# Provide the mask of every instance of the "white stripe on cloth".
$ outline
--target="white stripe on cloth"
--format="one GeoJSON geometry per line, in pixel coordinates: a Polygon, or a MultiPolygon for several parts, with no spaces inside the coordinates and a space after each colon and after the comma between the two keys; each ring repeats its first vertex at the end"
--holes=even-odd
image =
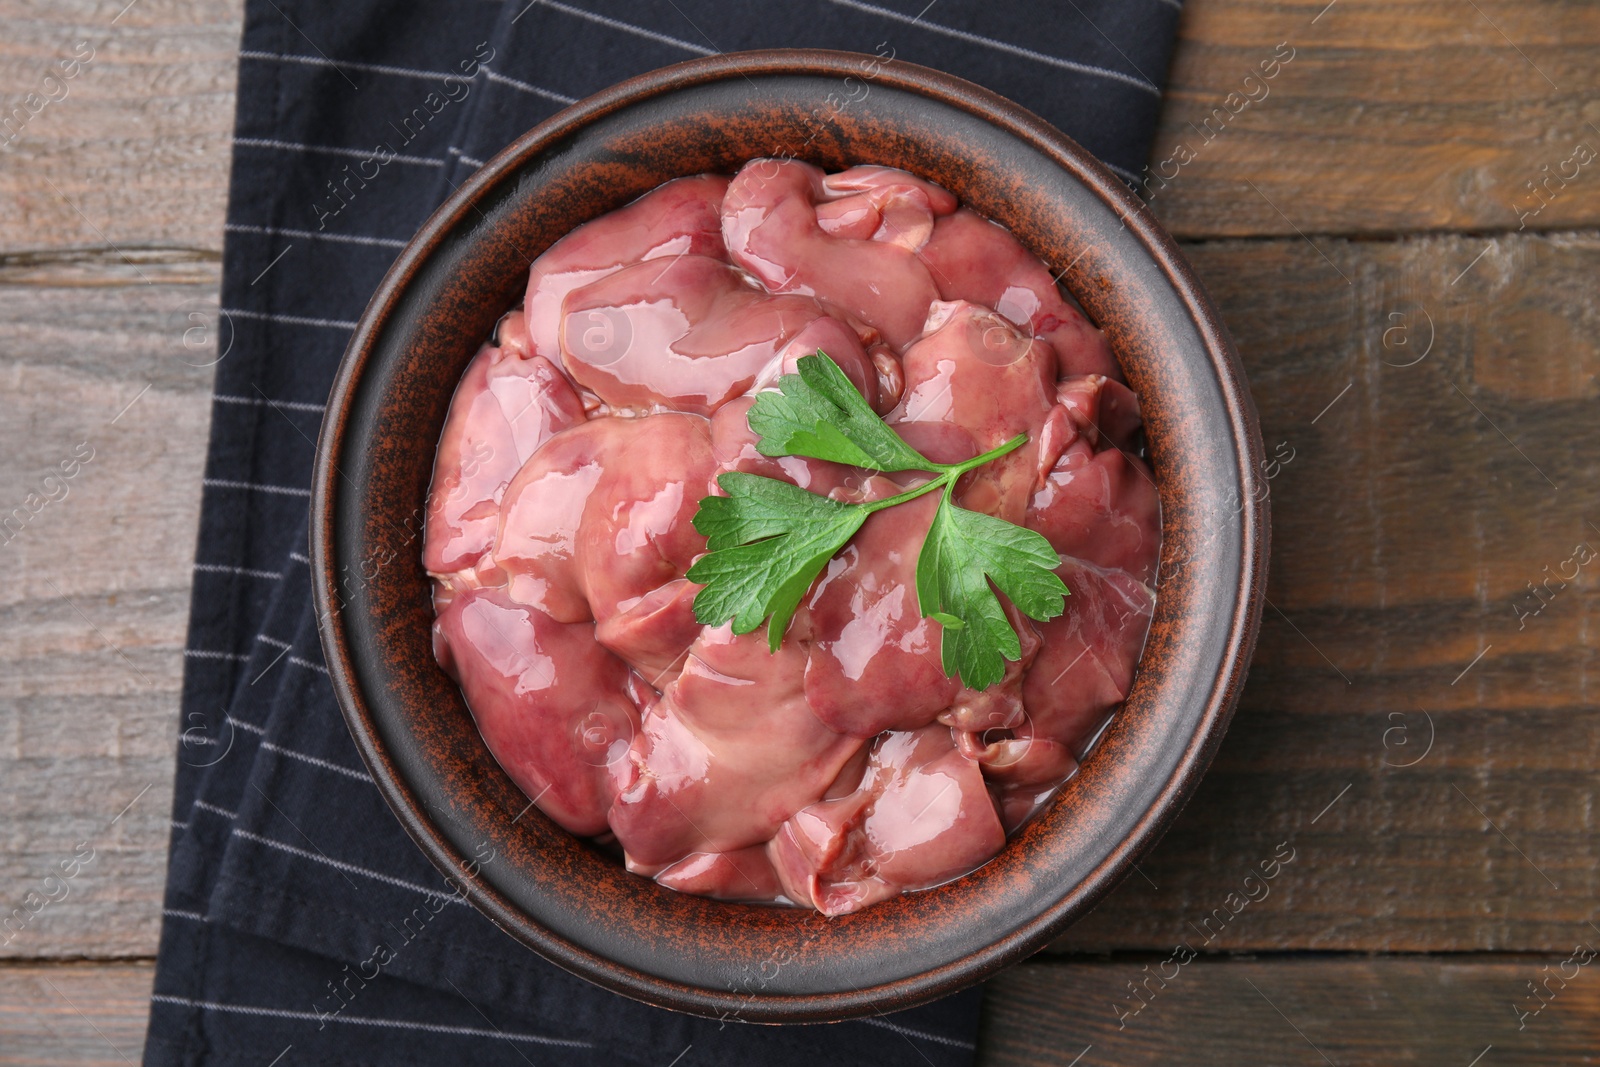
{"type": "Polygon", "coordinates": [[[219,564],[196,563],[192,566],[196,572],[205,573],[239,575],[264,579],[277,579],[281,577],[281,573],[267,570],[219,564]]]}
{"type": "Polygon", "coordinates": [[[213,394],[213,400],[220,403],[239,405],[260,406],[282,409],[320,413],[324,411],[324,405],[307,402],[278,400],[262,397],[237,396],[224,394],[213,394]]]}
{"type": "MultiPolygon", "coordinates": [[[[301,143],[257,138],[235,137],[233,143],[238,146],[297,152],[334,155],[367,160],[374,155],[375,150],[313,145],[301,143]]],[[[389,161],[436,168],[445,166],[444,161],[429,157],[406,155],[389,152],[389,161]]]]}
{"type": "Polygon", "coordinates": [[[418,1031],[439,1034],[489,1038],[565,1047],[592,1048],[591,1042],[499,1030],[347,1015],[343,1014],[309,1012],[198,1000],[166,994],[151,994],[152,1002],[182,1006],[217,1012],[312,1021],[321,1021],[380,1028],[418,1031]]]}
{"type": "Polygon", "coordinates": [[[507,85],[525,92],[564,104],[571,104],[576,102],[576,98],[537,86],[496,72],[488,68],[484,68],[485,77],[491,82],[507,85]]]}
{"type": "Polygon", "coordinates": [[[458,894],[436,890],[354,864],[338,860],[266,837],[236,826],[232,832],[232,836],[264,845],[313,862],[321,863],[343,872],[356,874],[412,891],[430,897],[443,899],[447,902],[466,905],[465,899],[458,894]]]}
{"type": "Polygon", "coordinates": [[[238,53],[241,59],[288,63],[336,69],[346,68],[396,76],[432,80],[441,80],[448,78],[467,80],[464,75],[451,72],[433,71],[380,64],[372,64],[349,61],[334,61],[321,57],[253,50],[242,50],[238,53]]]}
{"type": "Polygon", "coordinates": [[[312,240],[321,240],[333,242],[393,248],[403,248],[407,244],[405,240],[359,235],[347,235],[324,232],[285,228],[264,227],[242,224],[229,223],[224,226],[225,231],[312,240]]]}
{"type": "Polygon", "coordinates": [[[259,746],[262,750],[287,757],[370,784],[374,780],[364,772],[342,766],[328,760],[291,750],[267,741],[262,741],[259,746]]]}
{"type": "Polygon", "coordinates": [[[234,489],[252,490],[281,495],[290,495],[310,498],[310,490],[303,488],[254,483],[245,481],[211,478],[203,478],[203,485],[208,487],[234,489]]]}
{"type": "Polygon", "coordinates": [[[835,5],[904,23],[970,43],[1080,74],[1118,81],[1160,98],[1161,90],[1146,80],[1106,68],[1053,56],[1026,48],[940,24],[924,21],[887,8],[854,0],[828,0],[835,5]]]}
{"type": "Polygon", "coordinates": [[[192,801],[192,807],[223,817],[231,821],[237,818],[237,813],[197,798],[192,801]]]}
{"type": "Polygon", "coordinates": [[[714,50],[639,26],[552,0],[542,0],[540,6],[593,22],[614,29],[678,48],[697,55],[707,56],[719,54],[714,50]]]}
{"type": "MultiPolygon", "coordinates": [[[[290,758],[370,784],[374,781],[365,772],[343,766],[331,761],[304,753],[264,740],[258,744],[260,749],[274,754],[290,758]]],[[[264,737],[267,731],[264,727],[227,715],[224,720],[234,728],[243,730],[259,737],[264,737]]]]}
{"type": "MultiPolygon", "coordinates": [[[[185,649],[183,655],[188,658],[215,660],[245,661],[251,658],[249,654],[236,653],[213,650],[195,649],[185,649]]],[[[296,655],[291,655],[286,658],[293,665],[329,676],[329,672],[326,666],[296,655]]],[[[281,644],[272,639],[258,635],[258,639],[274,644],[281,644]]]]}
{"type": "Polygon", "coordinates": [[[219,313],[233,317],[298,325],[354,330],[357,324],[352,321],[338,320],[252,311],[247,309],[229,308],[222,308],[219,313]]]}
{"type": "Polygon", "coordinates": [[[903,1026],[878,1018],[865,1018],[857,1021],[891,1031],[907,1037],[915,1038],[949,1046],[972,1050],[977,1049],[975,1043],[926,1032],[903,1026]]]}

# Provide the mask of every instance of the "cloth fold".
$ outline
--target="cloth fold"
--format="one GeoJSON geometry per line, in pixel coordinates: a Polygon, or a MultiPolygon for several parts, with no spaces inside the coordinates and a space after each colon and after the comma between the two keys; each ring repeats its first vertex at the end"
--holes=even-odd
{"type": "Polygon", "coordinates": [[[338,712],[317,640],[305,546],[311,464],[324,401],[353,323],[403,243],[453,188],[510,140],[567,104],[633,74],[702,54],[762,47],[809,46],[847,49],[924,64],[979,82],[1041,113],[1131,180],[1147,156],[1178,16],[1177,0],[1076,0],[1046,16],[1021,0],[943,0],[877,4],[846,0],[793,0],[780,6],[724,0],[463,0],[455,4],[354,0],[338,5],[246,0],[213,404],[186,663],[167,893],[145,1060],[146,1064],[399,1064],[471,1061],[488,1064],[970,1064],[975,1051],[981,993],[974,989],[920,1009],[834,1026],[758,1027],[655,1010],[593,987],[541,960],[464,903],[404,834],[363,767],[338,712]]]}

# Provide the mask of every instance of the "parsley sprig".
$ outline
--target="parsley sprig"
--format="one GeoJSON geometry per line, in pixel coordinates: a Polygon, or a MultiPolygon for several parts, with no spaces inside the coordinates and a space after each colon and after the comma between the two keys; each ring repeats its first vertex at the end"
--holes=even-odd
{"type": "Polygon", "coordinates": [[[985,689],[1003,678],[1006,660],[1020,659],[1020,642],[995,593],[997,587],[1027,616],[1041,621],[1062,614],[1068,589],[1055,572],[1060,558],[1042,535],[994,517],[958,507],[952,497],[961,476],[1020,447],[1028,438],[1022,433],[989,452],[955,464],[933,463],[908,444],[874,412],[836,363],[822,351],[797,360],[797,374],[783,375],[777,392],[762,392],[747,417],[762,455],[803,456],[885,472],[926,471],[934,477],[891,497],[855,503],[833,500],[777,479],[741,472],[724,473],[716,481],[726,495],[702,498],[692,524],[707,540],[709,551],[686,572],[690,580],[704,585],[693,601],[697,620],[708,626],[731,622],[734,633],[749,633],[767,619],[769,648],[775,652],[800,602],[824,566],[872,514],[938,491],[942,496],[919,555],[915,582],[921,614],[940,622],[942,669],[972,689],[985,689]]]}

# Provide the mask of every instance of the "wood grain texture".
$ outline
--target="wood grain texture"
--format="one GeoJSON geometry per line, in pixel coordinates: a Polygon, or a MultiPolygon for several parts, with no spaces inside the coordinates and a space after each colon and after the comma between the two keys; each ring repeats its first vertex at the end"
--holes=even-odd
{"type": "Polygon", "coordinates": [[[1572,945],[1551,956],[1219,959],[1202,957],[1181,966],[1161,956],[1129,961],[1023,964],[988,985],[979,1060],[982,1067],[1111,1067],[1162,1064],[1382,1065],[1415,1064],[1492,1067],[1585,1064],[1600,1060],[1600,977],[1593,963],[1570,962],[1572,945]],[[1529,981],[1540,983],[1541,1003],[1529,993],[1529,981]]]}
{"type": "MultiPolygon", "coordinates": [[[[151,282],[87,287],[0,285],[0,504],[0,556],[8,579],[0,589],[0,781],[0,875],[1,957],[148,956],[155,948],[163,883],[182,658],[210,401],[212,346],[194,329],[216,311],[214,263],[198,284],[168,281],[153,264],[144,271],[151,282]],[[83,842],[93,857],[69,882],[50,881],[83,842]]],[[[180,278],[193,275],[194,264],[174,268],[180,278]]]]}
{"type": "Polygon", "coordinates": [[[1559,949],[1590,915],[1600,879],[1592,800],[1599,746],[1590,681],[1600,670],[1593,637],[1600,563],[1568,563],[1581,542],[1600,560],[1596,326],[1600,238],[1517,237],[1342,241],[1209,242],[1187,249],[1238,338],[1270,452],[1285,441],[1295,457],[1271,480],[1274,529],[1268,612],[1241,707],[1217,760],[1189,808],[1134,876],[1064,939],[1076,948],[1138,948],[1171,942],[1211,913],[1281,841],[1299,853],[1265,901],[1240,914],[1212,947],[1395,950],[1559,949]],[[1565,570],[1574,580],[1534,595],[1526,585],[1565,570]]]}
{"type": "Polygon", "coordinates": [[[96,248],[221,249],[242,4],[220,0],[141,0],[134,5],[83,0],[4,0],[0,22],[0,142],[10,138],[0,170],[0,252],[96,248]],[[63,78],[62,61],[77,64],[75,77],[63,78]]]}
{"type": "Polygon", "coordinates": [[[150,963],[118,964],[0,964],[0,1065],[27,1065],[31,1067],[125,1067],[138,1060],[143,1046],[154,968],[150,963]]]}
{"type": "MultiPolygon", "coordinates": [[[[1173,177],[1151,202],[1157,214],[1178,236],[1195,237],[1337,233],[1389,234],[1433,230],[1519,229],[1519,212],[1541,206],[1526,184],[1557,174],[1580,142],[1600,154],[1600,67],[1592,61],[1600,41],[1600,8],[1557,0],[1459,2],[1450,0],[1200,0],[1186,5],[1150,173],[1173,177]],[[1261,63],[1271,63],[1281,44],[1291,59],[1263,82],[1261,63]]],[[[1524,224],[1534,230],[1592,227],[1600,220],[1599,157],[1585,166],[1567,165],[1573,181],[1548,186],[1546,206],[1524,224]]]]}

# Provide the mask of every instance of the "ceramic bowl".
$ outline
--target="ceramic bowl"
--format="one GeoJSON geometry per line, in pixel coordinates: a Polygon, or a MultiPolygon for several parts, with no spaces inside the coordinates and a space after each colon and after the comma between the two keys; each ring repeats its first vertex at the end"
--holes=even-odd
{"type": "Polygon", "coordinates": [[[1176,245],[1125,185],[1067,137],[1018,105],[960,79],[900,62],[827,51],[768,51],[714,56],[645,74],[577,103],[530,131],[489,162],[437,211],[399,256],[360,320],[333,386],[321,435],[312,501],[311,550],[321,637],[335,690],[355,741],[386,799],[422,850],[501,928],[567,970],[630,997],[681,1011],[764,1022],[834,1020],[910,1007],[975,982],[1043,946],[1117,884],[1181,809],[1222,739],[1253,649],[1264,588],[1269,526],[1257,422],[1240,364],[1216,312],[1176,245]],[[733,171],[750,158],[799,157],[830,170],[866,163],[904,168],[944,186],[977,211],[1004,224],[1046,262],[1109,339],[1142,405],[1162,507],[1163,541],[1154,620],[1130,696],[1075,779],[989,863],[959,880],[832,919],[801,909],[734,904],[678,894],[637,876],[544,818],[494,761],[430,647],[431,602],[419,536],[436,444],[457,379],[501,314],[521,297],[530,261],[565,233],[679,175],[733,171]],[[479,871],[470,862],[486,844],[498,857],[479,871]]]}

